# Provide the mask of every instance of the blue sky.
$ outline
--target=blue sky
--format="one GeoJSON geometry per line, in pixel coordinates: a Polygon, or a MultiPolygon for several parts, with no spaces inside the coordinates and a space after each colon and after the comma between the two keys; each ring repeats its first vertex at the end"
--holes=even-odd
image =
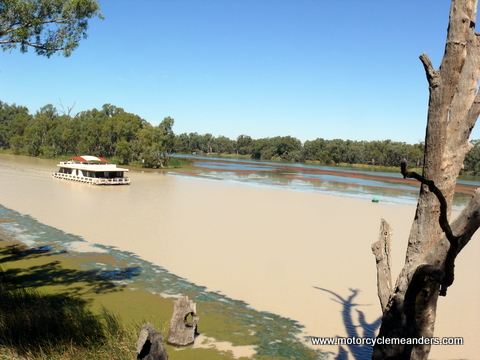
{"type": "MultiPolygon", "coordinates": [[[[100,0],[104,20],[91,20],[87,38],[69,58],[55,55],[49,59],[37,56],[33,51],[23,55],[17,50],[0,53],[0,101],[27,106],[32,114],[45,104],[52,104],[59,109],[73,107],[72,114],[108,103],[136,114],[155,125],[168,115],[175,119],[174,133],[194,132],[228,136],[233,139],[242,134],[255,138],[291,135],[303,141],[317,139],[392,140],[415,143],[424,139],[428,94],[428,86],[419,56],[425,50],[437,68],[443,55],[450,0],[190,0],[100,0]]],[[[471,138],[480,139],[480,130],[476,129],[471,138]]]]}

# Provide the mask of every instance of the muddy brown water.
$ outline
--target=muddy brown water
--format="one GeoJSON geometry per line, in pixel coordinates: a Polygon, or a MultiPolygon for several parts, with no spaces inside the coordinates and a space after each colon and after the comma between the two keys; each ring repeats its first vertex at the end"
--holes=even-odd
{"type": "MultiPolygon", "coordinates": [[[[369,246],[377,239],[380,219],[385,218],[393,227],[394,279],[402,266],[406,241],[415,209],[407,205],[374,204],[369,201],[321,194],[259,187],[234,183],[136,171],[130,171],[132,185],[100,187],[51,178],[56,161],[6,155],[0,155],[0,204],[66,232],[81,236],[89,243],[106,245],[130,252],[200,286],[246,302],[255,309],[268,311],[296,320],[305,326],[304,336],[347,336],[341,313],[342,307],[330,293],[316,289],[323,288],[347,298],[351,289],[360,289],[356,299],[368,322],[373,322],[381,314],[376,292],[375,261],[369,246]]],[[[456,279],[447,297],[439,299],[436,336],[464,337],[464,346],[433,346],[430,359],[475,359],[480,351],[480,291],[477,283],[480,270],[480,235],[476,234],[470,243],[457,259],[456,279]]],[[[336,353],[339,347],[323,347],[336,353]]],[[[353,320],[358,323],[357,313],[353,310],[353,320]]]]}

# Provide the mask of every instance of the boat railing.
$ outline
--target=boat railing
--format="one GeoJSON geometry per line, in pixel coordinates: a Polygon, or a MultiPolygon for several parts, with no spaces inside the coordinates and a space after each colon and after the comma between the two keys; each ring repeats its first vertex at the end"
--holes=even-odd
{"type": "Polygon", "coordinates": [[[130,178],[126,177],[110,178],[97,178],[80,176],[66,173],[54,172],[53,175],[54,177],[64,179],[92,184],[97,185],[113,185],[130,184],[130,178]]]}

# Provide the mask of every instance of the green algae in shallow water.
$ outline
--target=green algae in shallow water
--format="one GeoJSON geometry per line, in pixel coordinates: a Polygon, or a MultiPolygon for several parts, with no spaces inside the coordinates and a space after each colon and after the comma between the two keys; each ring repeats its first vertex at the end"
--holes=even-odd
{"type": "MultiPolygon", "coordinates": [[[[94,245],[91,253],[85,254],[72,252],[72,245],[85,242],[82,238],[43,224],[27,215],[23,215],[0,205],[0,239],[18,240],[32,248],[48,245],[51,251],[38,252],[38,257],[44,257],[46,262],[54,254],[61,257],[71,264],[77,264],[79,271],[112,286],[92,290],[89,284],[82,283],[83,296],[95,302],[97,307],[101,303],[106,306],[113,305],[124,319],[132,318],[132,312],[143,317],[135,321],[143,321],[147,313],[156,313],[160,322],[171,317],[175,297],[180,294],[186,294],[197,303],[197,311],[200,317],[198,333],[222,342],[226,341],[235,346],[255,346],[256,352],[253,359],[284,359],[288,358],[305,359],[327,358],[327,354],[308,348],[298,337],[303,326],[294,321],[271,313],[255,311],[242,301],[231,299],[218,293],[207,291],[205,287],[195,285],[167,271],[163,268],[144,261],[134,254],[103,245],[94,245]],[[126,292],[136,291],[135,297],[126,292]],[[135,306],[135,300],[140,302],[141,306],[135,306]]],[[[198,359],[225,359],[232,358],[233,354],[212,349],[190,348],[182,350],[169,349],[176,359],[189,359],[193,356],[198,359]]],[[[72,279],[70,287],[76,287],[82,280],[78,277],[78,283],[72,279]]],[[[67,290],[65,283],[60,289],[67,290]]]]}

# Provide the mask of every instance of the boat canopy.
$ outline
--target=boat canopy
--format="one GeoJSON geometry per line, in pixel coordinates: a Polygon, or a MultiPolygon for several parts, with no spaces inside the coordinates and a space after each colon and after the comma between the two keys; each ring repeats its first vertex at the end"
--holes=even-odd
{"type": "Polygon", "coordinates": [[[97,161],[106,162],[108,161],[104,159],[99,157],[92,156],[86,155],[82,155],[84,156],[73,157],[68,160],[75,160],[83,162],[88,161],[97,161]]]}

